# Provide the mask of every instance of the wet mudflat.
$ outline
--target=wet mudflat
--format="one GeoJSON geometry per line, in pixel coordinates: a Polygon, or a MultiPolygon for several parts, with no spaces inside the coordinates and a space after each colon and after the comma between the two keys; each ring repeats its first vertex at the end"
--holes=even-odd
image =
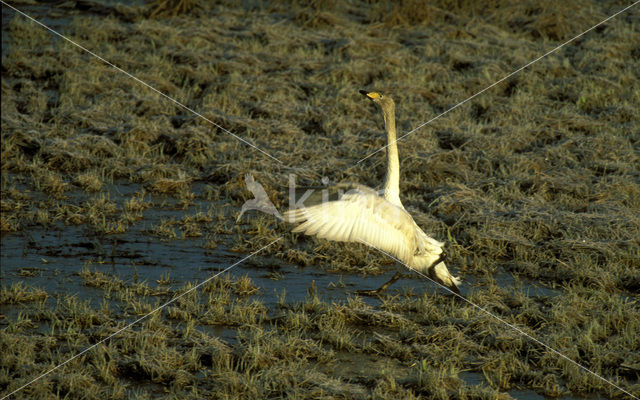
{"type": "MultiPolygon", "coordinates": [[[[396,99],[399,134],[406,133],[631,3],[621,2],[493,2],[480,6],[473,2],[299,2],[266,3],[160,3],[133,6],[107,3],[15,4],[60,32],[274,157],[269,157],[3,6],[2,65],[2,235],[0,311],[0,395],[9,393],[277,239],[272,245],[20,391],[13,398],[461,398],[631,398],[620,390],[409,271],[380,298],[357,297],[353,291],[377,287],[402,267],[377,251],[355,244],[336,244],[288,233],[291,227],[271,215],[250,211],[236,222],[242,204],[253,197],[244,184],[244,174],[252,173],[281,212],[289,206],[289,181],[295,179],[298,197],[312,187],[316,199],[339,184],[361,183],[376,188],[385,176],[384,151],[357,163],[385,144],[381,115],[357,93],[360,88],[380,90],[396,99]]],[[[640,18],[637,6],[400,141],[402,201],[426,232],[447,243],[447,264],[464,280],[463,296],[632,394],[640,393],[640,119],[640,18]]]]}

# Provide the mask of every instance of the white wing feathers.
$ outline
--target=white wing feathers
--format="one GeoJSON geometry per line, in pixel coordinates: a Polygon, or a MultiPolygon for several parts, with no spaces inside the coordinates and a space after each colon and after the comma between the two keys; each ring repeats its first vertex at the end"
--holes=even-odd
{"type": "MultiPolygon", "coordinates": [[[[285,221],[302,223],[292,231],[312,235],[329,240],[351,242],[363,242],[392,254],[405,263],[412,267],[423,267],[415,264],[415,256],[424,256],[428,255],[435,261],[442,252],[443,243],[437,241],[427,236],[415,223],[410,215],[403,209],[378,196],[375,192],[364,191],[356,189],[347,193],[339,200],[305,208],[286,211],[285,216],[285,221]]],[[[424,267],[430,267],[430,263],[424,267]]]]}
{"type": "Polygon", "coordinates": [[[292,232],[303,232],[308,235],[314,235],[320,238],[336,241],[353,242],[361,242],[377,248],[394,256],[411,268],[428,273],[431,278],[459,293],[458,287],[460,280],[450,274],[444,262],[439,262],[444,244],[426,235],[403,208],[395,205],[373,192],[353,189],[338,200],[304,208],[290,210],[284,213],[284,220],[293,223],[300,223],[292,232]]]}

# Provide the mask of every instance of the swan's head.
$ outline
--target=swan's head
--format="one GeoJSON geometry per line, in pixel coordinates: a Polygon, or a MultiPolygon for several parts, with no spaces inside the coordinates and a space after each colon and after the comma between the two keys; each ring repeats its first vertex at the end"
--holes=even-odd
{"type": "Polygon", "coordinates": [[[389,97],[382,94],[378,92],[369,92],[364,90],[360,90],[360,93],[371,100],[375,103],[379,105],[383,110],[393,110],[395,106],[393,100],[389,97]]]}

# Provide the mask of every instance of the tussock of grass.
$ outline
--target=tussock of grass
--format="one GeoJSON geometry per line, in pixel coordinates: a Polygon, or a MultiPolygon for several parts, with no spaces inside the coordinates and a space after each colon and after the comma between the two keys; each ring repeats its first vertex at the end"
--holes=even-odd
{"type": "Polygon", "coordinates": [[[30,287],[22,282],[17,282],[8,287],[3,286],[0,292],[0,304],[15,304],[38,301],[45,300],[48,298],[47,292],[39,288],[30,287]]]}

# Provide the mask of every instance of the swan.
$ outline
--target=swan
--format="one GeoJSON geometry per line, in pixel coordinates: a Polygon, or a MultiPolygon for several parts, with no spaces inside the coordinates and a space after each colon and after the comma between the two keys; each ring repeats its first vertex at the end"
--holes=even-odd
{"type": "MultiPolygon", "coordinates": [[[[300,223],[291,232],[301,232],[328,240],[348,242],[360,242],[388,253],[396,258],[411,269],[427,274],[432,279],[459,294],[460,279],[451,275],[446,265],[442,260],[444,243],[431,238],[417,225],[412,217],[405,209],[400,199],[399,182],[399,160],[396,142],[395,105],[391,98],[380,93],[361,90],[362,94],[380,107],[383,114],[388,143],[387,152],[387,169],[382,196],[373,190],[359,185],[346,193],[339,200],[322,203],[314,206],[292,209],[284,213],[284,220],[291,223],[300,223]]],[[[377,290],[359,291],[356,293],[372,295],[380,293],[402,276],[399,272],[377,290]]]]}

